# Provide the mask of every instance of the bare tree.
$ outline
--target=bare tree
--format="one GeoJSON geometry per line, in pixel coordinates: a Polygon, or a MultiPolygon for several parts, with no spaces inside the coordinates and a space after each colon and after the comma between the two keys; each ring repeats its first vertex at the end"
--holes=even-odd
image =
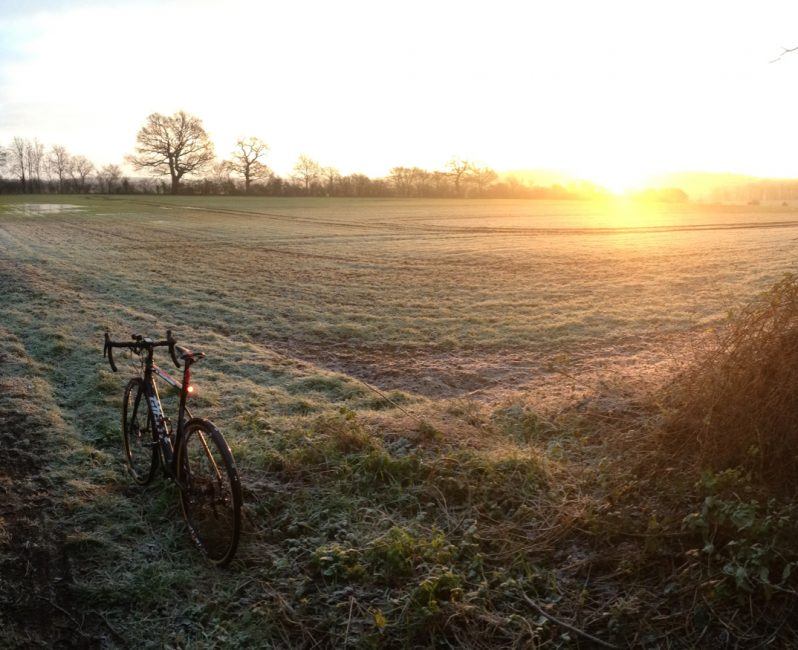
{"type": "Polygon", "coordinates": [[[231,155],[230,170],[244,177],[245,192],[249,192],[250,186],[253,180],[268,179],[271,175],[271,170],[260,161],[265,157],[269,149],[268,145],[257,137],[251,137],[238,140],[234,151],[231,155]]]}
{"type": "Polygon", "coordinates": [[[69,173],[77,192],[84,192],[88,190],[87,179],[94,169],[94,165],[85,156],[80,155],[72,157],[72,163],[69,169],[69,173]]]}
{"type": "Polygon", "coordinates": [[[330,166],[328,166],[321,169],[321,175],[327,182],[327,195],[332,197],[335,183],[341,178],[341,174],[337,168],[330,166]]]}
{"type": "Polygon", "coordinates": [[[452,179],[454,183],[455,194],[460,196],[461,192],[461,184],[465,175],[472,171],[474,167],[472,163],[463,159],[455,157],[448,162],[446,166],[449,175],[452,179]]]}
{"type": "Polygon", "coordinates": [[[174,195],[179,191],[180,183],[183,176],[199,170],[214,159],[214,148],[199,118],[180,111],[171,116],[154,113],[150,115],[137,135],[136,155],[130,156],[126,159],[137,169],[150,169],[157,174],[169,174],[171,179],[171,191],[174,195]]]}
{"type": "Polygon", "coordinates": [[[409,196],[412,188],[413,172],[412,168],[398,166],[391,169],[389,173],[390,180],[399,196],[409,196]]]}
{"type": "Polygon", "coordinates": [[[367,195],[368,189],[373,183],[369,177],[363,174],[357,173],[350,175],[348,178],[353,190],[354,196],[363,196],[367,195]]]}
{"type": "Polygon", "coordinates": [[[293,176],[304,185],[305,192],[309,193],[311,186],[318,181],[321,173],[321,169],[318,163],[303,153],[299,157],[293,169],[293,176]]]}
{"type": "Polygon", "coordinates": [[[780,55],[768,62],[771,63],[775,63],[781,60],[785,55],[798,51],[798,46],[787,48],[782,46],[782,51],[780,55]]]}
{"type": "Polygon", "coordinates": [[[231,168],[230,162],[222,160],[214,163],[211,167],[211,176],[215,182],[221,184],[230,182],[231,168]]]}
{"type": "Polygon", "coordinates": [[[440,171],[433,171],[430,176],[430,182],[436,196],[445,196],[451,192],[451,178],[449,173],[440,171]]]}
{"type": "Polygon", "coordinates": [[[469,175],[466,179],[468,182],[473,184],[477,191],[478,195],[482,195],[485,190],[497,180],[498,176],[494,170],[488,167],[474,167],[469,175]]]}
{"type": "Polygon", "coordinates": [[[39,191],[41,188],[41,182],[42,170],[44,159],[44,146],[36,139],[30,141],[26,141],[26,163],[29,182],[39,191]]]}
{"type": "Polygon", "coordinates": [[[57,179],[59,193],[63,193],[64,189],[64,182],[68,175],[71,161],[71,157],[66,148],[60,145],[53,145],[48,159],[48,165],[52,175],[57,179]]]}
{"type": "Polygon", "coordinates": [[[230,161],[221,160],[213,163],[211,166],[206,180],[211,184],[213,192],[222,194],[229,193],[235,189],[234,179],[231,177],[232,169],[230,161]]]}
{"type": "Polygon", "coordinates": [[[97,180],[100,191],[109,194],[117,190],[119,182],[122,177],[122,172],[120,167],[114,164],[110,164],[105,166],[97,172],[97,180]]]}
{"type": "Polygon", "coordinates": [[[430,182],[431,174],[426,170],[418,167],[414,167],[409,171],[411,172],[410,177],[413,189],[413,196],[424,196],[430,194],[430,182]]]}
{"type": "Polygon", "coordinates": [[[27,180],[27,159],[28,145],[25,139],[18,137],[14,137],[9,149],[10,155],[10,170],[20,181],[23,193],[28,190],[27,180]]]}
{"type": "Polygon", "coordinates": [[[395,167],[390,170],[389,178],[394,187],[397,194],[401,196],[423,196],[429,194],[431,191],[430,183],[431,175],[428,171],[418,167],[395,167]]]}

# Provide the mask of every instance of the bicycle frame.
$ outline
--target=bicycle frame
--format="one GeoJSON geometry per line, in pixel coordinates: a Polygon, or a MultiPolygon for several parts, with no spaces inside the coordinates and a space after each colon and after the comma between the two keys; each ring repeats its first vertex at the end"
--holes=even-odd
{"type": "Polygon", "coordinates": [[[186,404],[191,375],[190,367],[192,362],[187,359],[184,363],[182,384],[153,362],[153,348],[148,348],[144,368],[144,391],[150,420],[153,430],[157,434],[158,446],[161,453],[164,467],[169,475],[174,478],[178,476],[176,467],[177,461],[175,450],[178,449],[183,437],[185,424],[192,416],[186,404]],[[177,424],[173,439],[167,427],[167,418],[164,413],[157,386],[155,380],[156,376],[179,391],[179,402],[177,424]]]}

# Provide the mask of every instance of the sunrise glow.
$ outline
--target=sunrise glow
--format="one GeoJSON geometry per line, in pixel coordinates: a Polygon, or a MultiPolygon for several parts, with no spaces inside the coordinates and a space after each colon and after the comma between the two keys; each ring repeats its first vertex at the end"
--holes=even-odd
{"type": "Polygon", "coordinates": [[[270,144],[269,165],[284,174],[301,152],[345,172],[385,175],[395,164],[438,168],[454,155],[477,160],[500,171],[546,168],[562,170],[619,192],[637,187],[651,174],[689,169],[783,176],[798,173],[793,142],[796,58],[768,63],[797,37],[798,7],[788,2],[749,3],[673,2],[654,8],[628,0],[608,3],[566,2],[545,4],[513,2],[372,3],[116,2],[37,3],[7,7],[0,28],[0,141],[19,135],[63,144],[101,164],[119,163],[131,149],[142,119],[151,112],[184,109],[201,116],[221,155],[226,155],[239,135],[257,134],[270,144]],[[163,32],[182,35],[179,62],[163,45],[163,32]],[[64,71],[63,62],[84,72],[81,84],[64,71]],[[717,29],[717,14],[723,14],[723,29],[717,29]],[[151,29],[155,10],[159,29],[151,29]]]}

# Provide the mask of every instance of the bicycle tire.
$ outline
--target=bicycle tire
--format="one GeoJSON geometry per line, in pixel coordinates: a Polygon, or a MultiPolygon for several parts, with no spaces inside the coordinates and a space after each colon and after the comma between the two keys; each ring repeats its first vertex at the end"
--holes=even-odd
{"type": "Polygon", "coordinates": [[[206,419],[195,418],[187,422],[177,458],[178,484],[180,488],[182,510],[193,541],[211,563],[221,566],[228,564],[235,555],[240,539],[242,495],[240,481],[232,453],[224,438],[215,425],[206,419]]]}
{"type": "Polygon", "coordinates": [[[134,377],[128,382],[124,393],[122,415],[122,427],[125,459],[128,470],[135,482],[140,485],[146,485],[150,483],[157,468],[157,462],[156,437],[154,432],[144,389],[144,381],[138,377],[134,377]]]}

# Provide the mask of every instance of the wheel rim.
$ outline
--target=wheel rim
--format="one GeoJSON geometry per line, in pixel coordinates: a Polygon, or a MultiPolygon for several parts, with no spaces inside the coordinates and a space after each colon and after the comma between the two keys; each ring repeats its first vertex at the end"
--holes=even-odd
{"type": "Polygon", "coordinates": [[[146,482],[149,478],[152,468],[153,448],[152,444],[153,438],[147,408],[142,396],[141,385],[136,385],[126,392],[124,431],[125,449],[129,470],[137,482],[146,482]]]}
{"type": "Polygon", "coordinates": [[[235,539],[236,513],[237,504],[227,462],[213,435],[197,427],[187,432],[181,460],[181,495],[185,517],[194,541],[211,561],[220,563],[229,559],[235,539]]]}

